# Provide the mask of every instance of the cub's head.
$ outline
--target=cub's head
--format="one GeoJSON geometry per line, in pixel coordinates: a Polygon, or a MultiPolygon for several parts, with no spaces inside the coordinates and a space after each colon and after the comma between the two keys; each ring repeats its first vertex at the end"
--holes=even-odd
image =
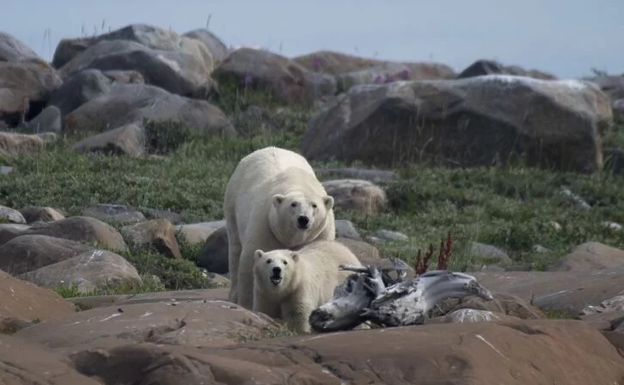
{"type": "Polygon", "coordinates": [[[278,291],[285,291],[289,289],[291,283],[295,278],[294,274],[295,270],[295,266],[300,258],[296,252],[285,249],[282,250],[274,250],[267,252],[260,250],[256,250],[254,254],[255,263],[254,268],[255,279],[257,283],[267,290],[278,291]]]}
{"type": "Polygon", "coordinates": [[[298,233],[314,232],[320,227],[325,227],[325,220],[329,211],[333,209],[334,204],[334,200],[332,196],[327,195],[323,197],[319,196],[307,196],[302,193],[291,193],[286,195],[278,194],[274,195],[272,199],[272,213],[279,223],[277,226],[279,227],[278,232],[285,235],[289,234],[294,235],[298,233]]]}

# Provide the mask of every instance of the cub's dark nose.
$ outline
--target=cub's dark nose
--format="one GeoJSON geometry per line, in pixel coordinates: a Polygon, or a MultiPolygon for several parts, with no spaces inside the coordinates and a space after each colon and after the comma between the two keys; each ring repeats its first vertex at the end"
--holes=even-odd
{"type": "Polygon", "coordinates": [[[301,228],[307,228],[309,224],[309,218],[306,216],[299,216],[298,219],[298,226],[301,228]]]}
{"type": "Polygon", "coordinates": [[[281,272],[281,268],[279,267],[273,267],[272,271],[274,275],[279,276],[281,272]]]}

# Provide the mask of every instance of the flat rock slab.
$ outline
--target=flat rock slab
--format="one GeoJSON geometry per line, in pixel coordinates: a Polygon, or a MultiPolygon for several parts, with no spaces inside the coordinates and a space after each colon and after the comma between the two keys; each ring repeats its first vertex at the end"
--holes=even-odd
{"type": "Polygon", "coordinates": [[[0,335],[0,384],[6,385],[97,385],[102,383],[86,376],[80,374],[75,370],[71,360],[59,353],[50,351],[42,347],[8,336],[0,335]]]}
{"type": "Polygon", "coordinates": [[[217,300],[200,300],[187,302],[161,301],[154,303],[122,304],[88,310],[48,322],[43,322],[23,330],[13,335],[27,341],[42,344],[51,348],[66,351],[73,351],[87,346],[94,347],[110,347],[131,342],[149,342],[159,344],[185,345],[201,347],[230,345],[251,339],[261,339],[266,333],[275,332],[277,324],[265,316],[255,314],[229,302],[217,300]]]}
{"type": "Polygon", "coordinates": [[[157,383],[161,385],[186,384],[370,384],[464,384],[468,385],[497,384],[561,384],[572,385],[603,384],[621,384],[624,377],[624,359],[610,342],[598,331],[581,321],[561,320],[532,320],[445,324],[344,332],[274,339],[220,348],[193,349],[189,347],[171,346],[158,347],[152,344],[131,344],[107,350],[90,349],[71,355],[77,368],[102,377],[108,383],[157,383]]]}
{"type": "Polygon", "coordinates": [[[620,267],[589,272],[525,272],[521,271],[501,272],[483,272],[471,273],[482,285],[491,291],[496,292],[512,294],[532,303],[539,307],[554,310],[567,310],[578,313],[589,305],[597,306],[605,300],[617,296],[624,288],[624,268],[620,267]]]}
{"type": "Polygon", "coordinates": [[[195,290],[186,290],[133,294],[108,295],[102,296],[90,296],[70,298],[68,300],[85,308],[112,306],[145,303],[185,301],[212,300],[220,300],[227,301],[229,289],[199,289],[195,290]]]}

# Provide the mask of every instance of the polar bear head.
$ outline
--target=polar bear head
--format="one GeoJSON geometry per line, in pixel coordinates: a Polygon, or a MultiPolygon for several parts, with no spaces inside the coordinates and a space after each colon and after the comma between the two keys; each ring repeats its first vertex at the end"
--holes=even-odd
{"type": "Polygon", "coordinates": [[[280,194],[275,194],[272,198],[272,204],[270,218],[271,229],[279,240],[289,247],[293,247],[309,241],[315,238],[321,231],[325,229],[328,212],[333,209],[334,203],[333,197],[328,195],[320,196],[298,192],[292,192],[286,195],[280,194]]]}
{"type": "Polygon", "coordinates": [[[296,273],[296,266],[299,260],[299,256],[296,252],[285,249],[274,250],[265,252],[259,249],[254,252],[254,258],[255,262],[254,266],[255,282],[265,290],[274,293],[283,295],[290,292],[297,280],[296,273]]]}

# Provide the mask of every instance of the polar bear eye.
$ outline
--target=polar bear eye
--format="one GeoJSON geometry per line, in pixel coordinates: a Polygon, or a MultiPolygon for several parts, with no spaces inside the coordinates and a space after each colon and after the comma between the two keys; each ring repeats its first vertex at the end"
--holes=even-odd
{"type": "Polygon", "coordinates": [[[267,259],[266,263],[268,264],[272,263],[272,260],[271,259],[267,259]]]}
{"type": "Polygon", "coordinates": [[[284,265],[288,265],[288,262],[287,261],[283,261],[283,262],[284,265]]]}
{"type": "Polygon", "coordinates": [[[296,201],[295,203],[294,201],[292,204],[291,202],[291,207],[296,207],[297,205],[296,201]]]}
{"type": "Polygon", "coordinates": [[[312,204],[312,206],[315,210],[317,207],[317,205],[316,204],[312,204]]]}

